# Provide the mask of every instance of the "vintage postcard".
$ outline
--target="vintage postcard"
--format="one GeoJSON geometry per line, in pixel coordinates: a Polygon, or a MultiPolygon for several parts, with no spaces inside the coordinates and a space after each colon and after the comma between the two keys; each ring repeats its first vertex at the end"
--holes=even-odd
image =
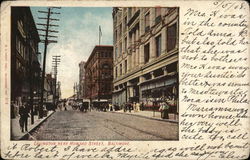
{"type": "Polygon", "coordinates": [[[1,6],[1,157],[5,159],[122,159],[130,160],[138,159],[248,159],[250,144],[249,133],[249,79],[249,5],[244,1],[227,1],[219,0],[217,1],[4,1],[1,6]]]}

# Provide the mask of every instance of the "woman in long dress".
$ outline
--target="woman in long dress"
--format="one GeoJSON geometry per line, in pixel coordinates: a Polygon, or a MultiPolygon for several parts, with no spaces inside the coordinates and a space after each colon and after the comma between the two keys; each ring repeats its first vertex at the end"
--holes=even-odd
{"type": "Polygon", "coordinates": [[[169,119],[168,110],[169,112],[169,104],[168,106],[167,102],[163,102],[163,108],[162,106],[163,111],[162,116],[163,119],[169,119]]]}

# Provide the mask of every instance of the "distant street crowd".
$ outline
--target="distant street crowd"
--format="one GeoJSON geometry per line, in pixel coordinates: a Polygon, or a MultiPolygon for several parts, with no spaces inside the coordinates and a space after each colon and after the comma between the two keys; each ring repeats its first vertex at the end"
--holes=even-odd
{"type": "MultiPolygon", "coordinates": [[[[57,108],[61,111],[66,111],[70,109],[74,110],[78,110],[84,112],[90,111],[93,110],[106,112],[109,111],[115,111],[122,110],[125,112],[138,112],[143,111],[145,110],[145,106],[144,103],[133,102],[124,103],[120,105],[106,102],[102,102],[86,103],[74,101],[70,101],[66,100],[59,103],[58,104],[57,108]]],[[[170,105],[165,101],[161,101],[158,105],[157,111],[161,112],[161,118],[164,119],[169,119],[169,111],[170,105]]]]}

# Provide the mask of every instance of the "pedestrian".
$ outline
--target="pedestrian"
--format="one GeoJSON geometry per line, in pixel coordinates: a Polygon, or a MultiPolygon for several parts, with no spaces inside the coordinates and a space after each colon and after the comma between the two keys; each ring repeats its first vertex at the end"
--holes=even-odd
{"type": "Polygon", "coordinates": [[[133,109],[135,113],[136,111],[136,104],[137,103],[133,102],[133,109]]]}
{"type": "Polygon", "coordinates": [[[130,102],[128,104],[127,102],[127,106],[128,108],[130,113],[131,113],[132,105],[130,102]]]}
{"type": "Polygon", "coordinates": [[[122,107],[125,113],[127,111],[127,107],[125,103],[124,104],[123,102],[122,107]]]}
{"type": "Polygon", "coordinates": [[[15,102],[14,100],[15,113],[16,118],[18,116],[19,118],[19,107],[17,99],[15,102]]]}
{"type": "Polygon", "coordinates": [[[28,123],[29,111],[26,100],[24,99],[23,98],[23,102],[19,109],[19,111],[20,117],[19,122],[21,129],[21,130],[23,133],[25,128],[25,131],[28,131],[28,123]]]}
{"type": "Polygon", "coordinates": [[[64,110],[67,111],[66,102],[64,101],[63,107],[64,105],[64,110]]]}
{"type": "Polygon", "coordinates": [[[103,102],[100,106],[100,110],[103,111],[104,111],[105,102],[104,104],[103,102]]]}
{"type": "Polygon", "coordinates": [[[161,104],[162,108],[161,106],[162,110],[162,119],[169,119],[168,111],[169,109],[169,104],[166,102],[162,102],[162,106],[161,104]]]}
{"type": "Polygon", "coordinates": [[[144,108],[144,102],[142,102],[140,106],[140,110],[142,110],[143,112],[144,108]]]}
{"type": "Polygon", "coordinates": [[[108,108],[108,104],[105,104],[104,107],[104,112],[106,112],[108,108]]]}
{"type": "Polygon", "coordinates": [[[137,112],[140,111],[140,105],[138,101],[136,104],[136,110],[137,112]]]}
{"type": "Polygon", "coordinates": [[[163,119],[163,103],[161,101],[160,104],[159,110],[161,114],[161,118],[163,119]]]}
{"type": "Polygon", "coordinates": [[[109,105],[110,111],[113,111],[113,105],[110,103],[109,105]]]}
{"type": "Polygon", "coordinates": [[[60,111],[62,111],[63,104],[62,101],[59,105],[60,111]]]}

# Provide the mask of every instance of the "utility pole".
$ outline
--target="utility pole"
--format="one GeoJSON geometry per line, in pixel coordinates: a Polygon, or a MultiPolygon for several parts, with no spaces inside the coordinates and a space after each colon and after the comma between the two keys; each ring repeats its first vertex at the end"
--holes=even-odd
{"type": "Polygon", "coordinates": [[[55,87],[54,91],[55,95],[53,96],[54,104],[55,105],[56,104],[57,88],[56,90],[57,86],[57,72],[58,72],[57,68],[60,62],[60,60],[61,56],[55,55],[57,56],[52,56],[52,68],[54,72],[55,83],[55,87]]]}
{"type": "Polygon", "coordinates": [[[57,84],[58,88],[57,86],[58,90],[57,89],[58,92],[58,101],[60,99],[61,93],[61,82],[59,80],[57,84]]]}
{"type": "Polygon", "coordinates": [[[74,100],[75,98],[76,88],[76,84],[75,82],[73,87],[74,91],[74,100]]]}
{"type": "Polygon", "coordinates": [[[39,17],[37,18],[46,20],[46,23],[37,23],[37,25],[46,27],[44,28],[46,29],[37,29],[44,32],[45,32],[45,34],[41,34],[39,35],[44,37],[44,40],[41,40],[42,43],[44,43],[43,66],[42,75],[41,92],[41,99],[39,109],[39,118],[43,118],[43,106],[44,88],[45,72],[46,66],[46,61],[47,47],[49,43],[57,43],[57,41],[52,39],[47,39],[50,38],[57,38],[57,36],[51,35],[49,34],[53,33],[57,33],[59,32],[55,30],[51,30],[50,27],[58,27],[58,25],[52,24],[49,22],[54,21],[59,21],[59,19],[52,18],[50,17],[54,14],[59,14],[61,13],[51,11],[54,9],[60,9],[60,7],[48,7],[48,11],[37,11],[40,13],[47,14],[47,17],[39,17]]]}
{"type": "MultiPolygon", "coordinates": [[[[31,124],[34,124],[34,105],[33,107],[34,103],[34,96],[33,91],[34,93],[33,89],[34,91],[33,85],[34,85],[33,81],[34,77],[33,60],[31,49],[29,47],[29,81],[30,89],[29,87],[30,91],[29,90],[30,94],[29,92],[30,99],[29,104],[31,112],[31,124]]],[[[28,35],[28,39],[30,39],[29,37],[28,35]]]]}
{"type": "Polygon", "coordinates": [[[73,90],[74,88],[74,99],[77,99],[77,94],[78,90],[77,86],[78,88],[77,84],[78,85],[76,81],[74,84],[73,90]]]}
{"type": "Polygon", "coordinates": [[[29,102],[31,113],[31,124],[34,124],[34,109],[33,104],[34,100],[33,87],[33,77],[34,79],[33,74],[34,70],[33,69],[33,64],[32,55],[30,51],[29,54],[29,68],[30,66],[29,70],[29,74],[31,75],[29,75],[30,91],[30,102],[29,100],[30,104],[29,102]]]}
{"type": "MultiPolygon", "coordinates": [[[[33,83],[34,77],[34,71],[33,58],[34,60],[33,56],[36,56],[34,55],[39,53],[38,52],[34,54],[33,51],[31,48],[31,44],[30,42],[34,40],[34,39],[31,34],[33,32],[28,26],[27,30],[28,28],[28,33],[26,37],[25,44],[25,48],[26,46],[27,51],[29,54],[28,60],[29,64],[28,62],[29,70],[29,105],[28,103],[29,107],[29,108],[31,112],[31,124],[34,124],[34,92],[33,94],[34,86],[34,81],[33,83]]],[[[30,26],[30,24],[27,25],[30,26]]]]}

